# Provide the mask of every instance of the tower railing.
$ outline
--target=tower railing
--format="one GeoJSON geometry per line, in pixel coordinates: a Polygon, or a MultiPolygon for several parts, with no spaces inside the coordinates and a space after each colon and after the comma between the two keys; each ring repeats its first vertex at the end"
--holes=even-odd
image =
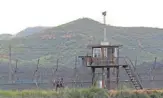
{"type": "Polygon", "coordinates": [[[123,58],[121,57],[99,57],[85,56],[85,62],[86,66],[111,66],[115,65],[116,66],[121,65],[125,65],[126,64],[123,56],[123,58]]]}

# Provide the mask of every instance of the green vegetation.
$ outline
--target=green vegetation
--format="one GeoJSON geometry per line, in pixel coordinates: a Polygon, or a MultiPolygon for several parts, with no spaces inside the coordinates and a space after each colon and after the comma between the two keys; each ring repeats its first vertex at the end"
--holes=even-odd
{"type": "Polygon", "coordinates": [[[0,98],[162,98],[163,96],[163,90],[130,90],[114,91],[116,90],[109,91],[104,89],[96,88],[78,89],[68,89],[67,87],[67,89],[56,91],[58,92],[51,90],[31,90],[13,91],[0,91],[0,98]]]}
{"type": "Polygon", "coordinates": [[[109,98],[107,97],[108,95],[108,94],[106,90],[95,88],[90,88],[88,89],[67,89],[58,91],[58,92],[50,90],[31,90],[15,91],[0,91],[0,98],[109,98]]]}
{"type": "MultiPolygon", "coordinates": [[[[90,40],[93,43],[99,43],[102,39],[103,41],[103,29],[104,25],[98,22],[91,19],[85,18],[81,18],[83,19],[78,19],[69,23],[64,24],[56,27],[50,27],[45,29],[44,27],[28,28],[18,33],[18,35],[22,35],[24,36],[14,37],[9,40],[1,40],[0,44],[1,50],[0,49],[0,54],[8,55],[9,51],[8,47],[9,47],[10,43],[12,47],[12,56],[13,64],[15,64],[15,60],[18,59],[18,62],[22,65],[27,65],[31,64],[35,65],[37,63],[37,59],[40,58],[40,64],[44,66],[48,66],[53,65],[56,61],[57,58],[60,58],[60,65],[72,67],[74,64],[75,56],[84,55],[86,55],[87,49],[86,51],[86,46],[90,40]],[[67,34],[71,35],[71,37],[69,38],[62,38],[67,34]],[[46,38],[42,40],[42,36],[46,38]]],[[[138,60],[137,64],[140,64],[144,62],[153,62],[155,57],[158,57],[156,61],[160,61],[163,60],[163,50],[162,52],[163,47],[162,38],[163,34],[163,30],[155,28],[135,27],[130,28],[126,27],[117,27],[109,26],[110,25],[106,26],[107,30],[107,39],[113,44],[120,44],[124,45],[120,52],[121,55],[130,57],[134,61],[137,55],[138,60]]]]}
{"type": "Polygon", "coordinates": [[[163,96],[163,90],[124,90],[120,91],[111,91],[109,92],[109,96],[112,98],[162,98],[163,96]]]}

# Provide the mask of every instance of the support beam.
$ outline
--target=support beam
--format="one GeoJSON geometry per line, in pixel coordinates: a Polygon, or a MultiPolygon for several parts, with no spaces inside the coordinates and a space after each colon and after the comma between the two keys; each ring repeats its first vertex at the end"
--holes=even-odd
{"type": "Polygon", "coordinates": [[[84,62],[84,58],[82,58],[82,66],[85,66],[84,62]]]}
{"type": "Polygon", "coordinates": [[[110,68],[107,68],[107,89],[110,90],[110,68]]]}
{"type": "MultiPolygon", "coordinates": [[[[111,53],[113,54],[111,56],[112,64],[116,64],[117,63],[113,60],[115,59],[114,54],[115,50],[114,49],[116,48],[113,48],[111,53]]],[[[112,74],[115,75],[116,73],[116,68],[117,67],[113,68],[113,70],[112,74]]]]}
{"type": "Polygon", "coordinates": [[[117,48],[117,63],[119,66],[119,48],[117,48]]]}
{"type": "Polygon", "coordinates": [[[92,85],[94,85],[95,79],[95,69],[96,68],[92,67],[92,85]]]}
{"type": "Polygon", "coordinates": [[[102,69],[102,88],[105,88],[105,78],[104,75],[105,77],[104,68],[102,68],[102,69]]]}
{"type": "Polygon", "coordinates": [[[117,69],[116,76],[117,74],[116,79],[116,85],[118,90],[119,78],[119,67],[117,67],[116,71],[117,69]]]}

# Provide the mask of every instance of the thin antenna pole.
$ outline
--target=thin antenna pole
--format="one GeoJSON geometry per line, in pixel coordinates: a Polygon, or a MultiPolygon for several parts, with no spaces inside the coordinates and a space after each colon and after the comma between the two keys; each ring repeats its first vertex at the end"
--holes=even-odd
{"type": "Polygon", "coordinates": [[[105,18],[106,15],[107,14],[103,15],[104,17],[104,25],[106,25],[106,16],[105,18]]]}

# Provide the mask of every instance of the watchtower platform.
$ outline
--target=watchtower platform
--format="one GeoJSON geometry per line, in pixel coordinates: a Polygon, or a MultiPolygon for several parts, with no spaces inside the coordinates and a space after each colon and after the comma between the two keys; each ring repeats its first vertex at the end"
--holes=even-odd
{"type": "Polygon", "coordinates": [[[106,43],[103,43],[95,45],[89,45],[86,47],[90,50],[89,51],[86,56],[79,56],[80,59],[81,57],[83,61],[83,65],[92,69],[92,85],[96,84],[95,83],[95,73],[96,69],[102,69],[102,87],[105,88],[110,89],[110,80],[111,82],[110,73],[111,73],[110,69],[112,68],[114,73],[116,76],[116,86],[118,89],[119,79],[119,68],[121,67],[125,68],[125,69],[134,85],[136,88],[140,88],[141,89],[142,87],[140,83],[136,77],[135,76],[133,72],[132,74],[132,70],[129,66],[128,68],[129,64],[125,61],[124,57],[119,57],[119,49],[123,46],[121,45],[111,45],[105,42],[106,43]],[[104,81],[105,75],[104,77],[106,68],[107,81],[104,81]],[[135,80],[132,79],[135,78],[135,80]]]}

